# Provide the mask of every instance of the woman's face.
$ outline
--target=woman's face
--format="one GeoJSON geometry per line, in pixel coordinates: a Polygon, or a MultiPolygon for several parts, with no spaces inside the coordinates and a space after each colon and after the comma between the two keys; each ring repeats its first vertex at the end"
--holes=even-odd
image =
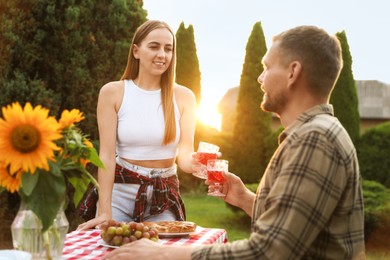
{"type": "Polygon", "coordinates": [[[169,30],[165,28],[159,28],[152,31],[142,40],[140,44],[134,46],[133,54],[136,59],[139,59],[139,72],[154,75],[162,75],[166,71],[170,64],[172,60],[173,54],[174,42],[173,36],[169,30]]]}

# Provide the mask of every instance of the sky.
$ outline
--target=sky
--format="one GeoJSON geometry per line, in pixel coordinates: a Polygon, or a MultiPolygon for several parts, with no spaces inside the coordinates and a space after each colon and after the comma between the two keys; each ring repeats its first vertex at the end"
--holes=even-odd
{"type": "MultiPolygon", "coordinates": [[[[258,0],[144,0],[144,8],[148,13],[147,18],[162,20],[168,23],[176,33],[181,21],[187,27],[191,24],[194,28],[194,33],[201,74],[202,102],[200,109],[200,117],[205,112],[204,121],[216,121],[218,116],[215,111],[215,107],[229,88],[235,87],[239,85],[245,54],[245,48],[255,22],[261,22],[268,48],[270,45],[272,36],[290,28],[301,25],[313,25],[323,28],[332,35],[345,30],[353,61],[352,66],[354,78],[358,80],[378,80],[385,83],[390,84],[390,22],[390,0],[328,0],[324,1],[306,0],[272,0],[266,1],[258,0]]],[[[214,122],[215,126],[220,123],[214,122]]]]}

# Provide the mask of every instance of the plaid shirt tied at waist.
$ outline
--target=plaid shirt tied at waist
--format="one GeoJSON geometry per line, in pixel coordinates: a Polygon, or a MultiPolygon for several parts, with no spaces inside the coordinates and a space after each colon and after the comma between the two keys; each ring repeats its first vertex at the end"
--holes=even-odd
{"type": "MultiPolygon", "coordinates": [[[[152,178],[146,177],[123,167],[117,164],[115,170],[115,176],[114,183],[139,184],[140,186],[136,196],[133,215],[133,220],[137,222],[143,222],[145,211],[147,207],[147,189],[149,185],[153,186],[152,199],[150,214],[153,215],[159,214],[170,208],[175,215],[177,220],[182,221],[186,220],[184,203],[181,198],[179,190],[179,181],[177,175],[166,177],[157,176],[152,178]]],[[[86,221],[94,217],[96,213],[96,205],[98,198],[96,186],[88,195],[80,207],[80,216],[84,218],[86,221]]]]}
{"type": "Polygon", "coordinates": [[[150,210],[150,214],[153,215],[159,214],[170,208],[175,215],[177,220],[184,221],[186,218],[184,204],[181,198],[179,190],[179,181],[177,175],[175,175],[166,178],[158,176],[153,178],[146,177],[135,172],[129,170],[117,164],[115,171],[115,183],[140,184],[140,187],[136,196],[133,217],[134,221],[139,222],[144,222],[144,215],[147,204],[147,196],[146,192],[149,185],[153,185],[152,201],[150,210]]]}

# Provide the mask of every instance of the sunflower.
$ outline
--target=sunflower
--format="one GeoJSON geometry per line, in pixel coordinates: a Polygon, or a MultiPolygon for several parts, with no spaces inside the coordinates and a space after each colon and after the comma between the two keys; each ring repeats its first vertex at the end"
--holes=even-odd
{"type": "Polygon", "coordinates": [[[59,124],[54,117],[48,117],[49,111],[39,105],[34,108],[27,102],[23,110],[19,103],[14,103],[2,109],[4,119],[0,118],[0,161],[4,162],[9,168],[10,175],[12,175],[19,170],[26,172],[34,173],[38,167],[49,171],[48,159],[54,160],[54,151],[60,148],[53,142],[63,136],[60,133],[59,124]]]}
{"type": "Polygon", "coordinates": [[[70,126],[74,125],[74,123],[77,123],[83,120],[84,118],[83,113],[81,112],[77,109],[72,109],[71,111],[67,110],[64,110],[61,115],[59,122],[61,126],[60,126],[62,129],[67,127],[70,126]]]}
{"type": "Polygon", "coordinates": [[[89,148],[93,148],[94,147],[90,140],[89,141],[86,137],[84,141],[85,142],[83,142],[85,146],[89,148]]]}
{"type": "Polygon", "coordinates": [[[5,187],[9,192],[13,193],[16,191],[18,191],[21,183],[21,178],[22,172],[20,171],[18,171],[13,175],[10,174],[5,163],[1,162],[0,163],[0,186],[5,187]]]}
{"type": "MultiPolygon", "coordinates": [[[[86,138],[85,138],[83,143],[86,147],[91,149],[92,147],[93,149],[93,143],[92,145],[91,141],[86,138]]],[[[87,159],[80,158],[80,162],[85,168],[86,166],[90,161],[87,159]]]]}

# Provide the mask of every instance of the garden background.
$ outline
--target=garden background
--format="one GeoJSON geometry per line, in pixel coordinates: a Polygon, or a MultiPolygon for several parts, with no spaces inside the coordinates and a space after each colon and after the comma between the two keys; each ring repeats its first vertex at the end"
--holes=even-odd
{"type": "MultiPolygon", "coordinates": [[[[108,82],[119,79],[126,65],[130,42],[136,28],[148,18],[141,0],[112,1],[36,0],[17,0],[0,2],[0,107],[16,102],[23,104],[29,102],[49,108],[51,114],[58,117],[61,110],[76,108],[81,110],[86,117],[81,126],[98,147],[98,135],[96,123],[96,105],[99,88],[108,82]]],[[[335,114],[347,130],[357,148],[364,187],[366,236],[369,257],[373,259],[389,258],[389,215],[390,161],[388,157],[390,146],[390,121],[361,132],[359,126],[358,99],[356,93],[356,86],[351,67],[353,61],[349,48],[346,31],[336,33],[342,44],[344,66],[330,101],[334,106],[335,114]]],[[[248,38],[241,76],[235,118],[231,119],[232,132],[221,132],[199,121],[196,129],[195,146],[202,140],[220,145],[224,158],[229,160],[230,171],[238,174],[251,189],[256,186],[277,144],[277,136],[282,129],[271,128],[272,115],[257,108],[263,99],[257,80],[262,71],[261,60],[267,49],[261,22],[256,22],[248,38]]],[[[203,182],[179,171],[181,188],[188,211],[188,219],[206,227],[219,227],[227,229],[231,241],[247,237],[249,233],[249,219],[236,209],[226,205],[223,201],[208,197],[203,182]]],[[[201,99],[201,74],[196,50],[195,31],[192,25],[185,27],[183,22],[176,32],[177,42],[177,58],[176,81],[195,92],[199,106],[201,99]]],[[[11,248],[10,226],[18,208],[18,195],[2,192],[0,196],[0,248],[11,248]]],[[[73,231],[80,221],[76,213],[77,205],[70,204],[66,211],[73,231]]],[[[96,175],[96,169],[91,167],[91,172],[96,175]]]]}

